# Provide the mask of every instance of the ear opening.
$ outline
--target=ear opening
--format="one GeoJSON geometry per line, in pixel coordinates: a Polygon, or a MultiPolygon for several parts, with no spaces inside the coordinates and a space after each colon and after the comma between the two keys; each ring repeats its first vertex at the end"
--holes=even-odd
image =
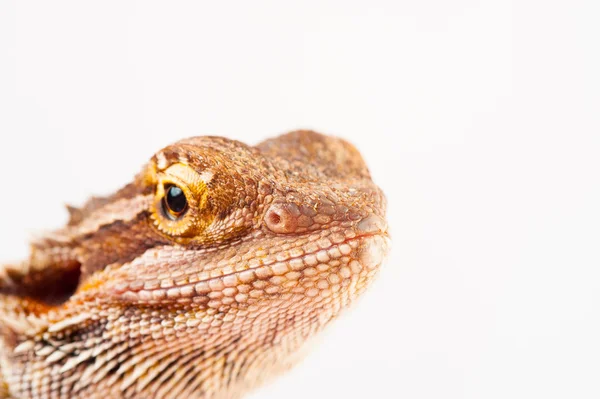
{"type": "Polygon", "coordinates": [[[4,271],[6,275],[5,281],[0,281],[0,296],[2,294],[30,299],[34,301],[42,303],[49,306],[57,306],[67,301],[76,291],[80,281],[81,275],[81,263],[74,260],[69,260],[53,266],[36,270],[32,270],[24,265],[18,268],[10,267],[5,267],[4,271]]]}

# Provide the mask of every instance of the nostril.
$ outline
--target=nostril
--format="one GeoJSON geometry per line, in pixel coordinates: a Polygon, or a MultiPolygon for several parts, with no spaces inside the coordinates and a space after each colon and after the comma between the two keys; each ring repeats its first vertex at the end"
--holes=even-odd
{"type": "Polygon", "coordinates": [[[267,228],[276,233],[281,234],[291,233],[295,232],[298,226],[298,219],[301,213],[297,205],[290,203],[275,203],[270,206],[266,213],[264,218],[267,228]]]}
{"type": "Polygon", "coordinates": [[[273,225],[277,225],[281,223],[281,216],[274,211],[268,215],[269,220],[269,224],[273,225]]]}

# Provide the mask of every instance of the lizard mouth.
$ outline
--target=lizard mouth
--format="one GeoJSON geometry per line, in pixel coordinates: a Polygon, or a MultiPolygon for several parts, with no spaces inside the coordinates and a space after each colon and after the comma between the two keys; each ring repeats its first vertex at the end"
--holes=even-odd
{"type": "MultiPolygon", "coordinates": [[[[285,257],[283,252],[272,254],[270,260],[263,259],[255,264],[249,262],[235,270],[212,277],[209,270],[205,271],[206,275],[195,279],[175,281],[171,278],[163,279],[147,285],[139,280],[114,284],[110,288],[113,297],[120,301],[149,304],[169,302],[182,303],[186,302],[203,303],[211,307],[221,304],[227,305],[245,300],[253,295],[259,300],[259,295],[276,296],[286,292],[300,293],[302,287],[307,287],[312,280],[324,287],[323,278],[333,281],[332,286],[339,280],[350,280],[353,275],[364,277],[375,272],[382,263],[387,255],[389,247],[389,236],[386,222],[380,216],[372,215],[358,222],[350,236],[336,238],[332,235],[304,246],[296,248],[297,252],[290,251],[285,257]]],[[[308,289],[307,293],[316,291],[308,289]]]]}

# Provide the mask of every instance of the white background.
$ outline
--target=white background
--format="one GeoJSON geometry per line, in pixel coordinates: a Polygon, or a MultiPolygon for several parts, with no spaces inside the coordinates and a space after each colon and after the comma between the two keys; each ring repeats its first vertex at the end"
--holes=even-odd
{"type": "Polygon", "coordinates": [[[267,398],[600,398],[600,77],[600,11],[596,1],[491,1],[459,0],[244,2],[5,1],[0,2],[0,210],[0,257],[4,260],[26,256],[26,241],[33,232],[59,226],[66,218],[62,203],[81,203],[90,193],[105,194],[125,183],[158,148],[190,135],[219,134],[251,143],[295,128],[310,128],[349,139],[363,152],[376,181],[387,193],[394,248],[386,269],[359,305],[333,326],[310,357],[295,370],[251,397],[267,398]]]}

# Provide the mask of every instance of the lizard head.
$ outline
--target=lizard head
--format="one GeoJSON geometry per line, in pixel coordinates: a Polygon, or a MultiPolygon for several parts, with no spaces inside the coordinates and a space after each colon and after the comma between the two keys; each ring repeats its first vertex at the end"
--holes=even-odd
{"type": "Polygon", "coordinates": [[[102,386],[106,393],[135,397],[151,390],[167,398],[170,387],[194,397],[229,397],[258,384],[269,375],[290,365],[303,342],[322,328],[363,291],[376,274],[389,249],[384,195],[373,183],[359,152],[345,141],[301,130],[252,146],[219,137],[198,137],[181,141],[158,151],[132,182],[109,197],[93,198],[81,208],[71,208],[68,225],[34,242],[29,260],[20,265],[0,269],[0,311],[5,322],[4,343],[15,352],[4,356],[16,372],[12,377],[17,387],[31,357],[47,365],[49,384],[67,384],[67,392],[82,394],[102,386]],[[157,348],[170,348],[160,354],[157,348]]]}

